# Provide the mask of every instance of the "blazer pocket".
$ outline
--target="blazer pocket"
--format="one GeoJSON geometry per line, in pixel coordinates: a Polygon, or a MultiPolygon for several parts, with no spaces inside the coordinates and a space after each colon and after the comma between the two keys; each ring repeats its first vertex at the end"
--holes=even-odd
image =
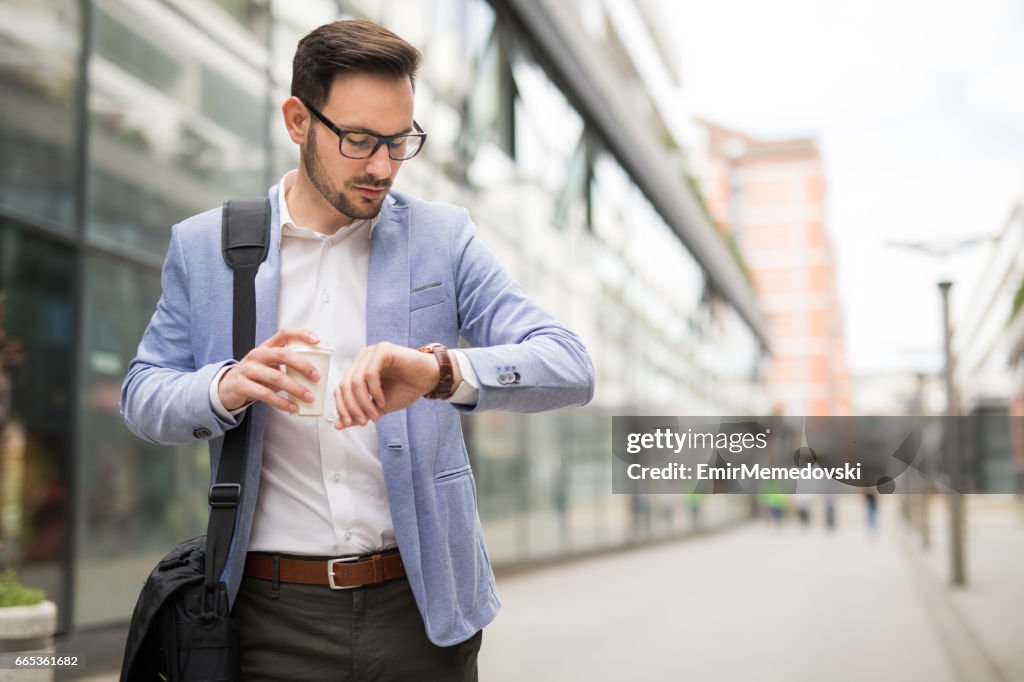
{"type": "Polygon", "coordinates": [[[423,286],[412,289],[410,293],[410,311],[417,310],[444,302],[447,298],[446,288],[442,282],[434,282],[423,286]]]}
{"type": "Polygon", "coordinates": [[[472,471],[471,466],[467,464],[456,469],[445,471],[435,474],[434,479],[435,483],[446,481],[470,475],[472,471]]]}

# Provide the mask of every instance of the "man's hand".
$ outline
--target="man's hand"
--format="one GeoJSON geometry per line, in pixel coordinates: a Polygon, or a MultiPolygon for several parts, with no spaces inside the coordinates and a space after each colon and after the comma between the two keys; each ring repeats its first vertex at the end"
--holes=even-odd
{"type": "MultiPolygon", "coordinates": [[[[403,409],[436,388],[440,377],[438,362],[432,354],[386,342],[363,348],[356,357],[346,376],[333,392],[339,417],[334,428],[341,429],[355,424],[365,425],[368,420],[377,421],[381,415],[403,409]]],[[[462,380],[458,365],[453,359],[455,386],[462,380]]]]}
{"type": "Polygon", "coordinates": [[[225,409],[232,411],[252,401],[261,401],[280,410],[291,413],[297,412],[298,406],[295,402],[279,395],[278,391],[284,391],[296,400],[313,402],[314,395],[279,368],[285,365],[307,376],[313,381],[319,381],[319,373],[314,365],[299,354],[285,347],[290,341],[297,340],[314,345],[320,341],[311,331],[303,329],[286,329],[279,331],[266,341],[249,352],[238,364],[233,366],[222,376],[218,386],[218,394],[225,409]]]}

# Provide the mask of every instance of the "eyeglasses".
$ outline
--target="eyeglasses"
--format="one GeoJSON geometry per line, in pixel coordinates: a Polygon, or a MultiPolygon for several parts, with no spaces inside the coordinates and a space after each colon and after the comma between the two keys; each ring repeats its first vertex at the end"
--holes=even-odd
{"type": "Polygon", "coordinates": [[[393,160],[402,161],[410,159],[420,152],[425,142],[427,135],[415,120],[413,122],[416,132],[389,136],[382,136],[360,131],[342,130],[319,111],[304,100],[300,100],[322,123],[339,137],[339,151],[343,156],[354,159],[364,159],[372,157],[382,145],[387,145],[389,158],[393,160]]]}

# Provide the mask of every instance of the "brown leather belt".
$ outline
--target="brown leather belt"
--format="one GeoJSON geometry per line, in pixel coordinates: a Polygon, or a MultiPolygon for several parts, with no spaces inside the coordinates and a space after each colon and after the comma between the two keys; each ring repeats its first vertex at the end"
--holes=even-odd
{"type": "Polygon", "coordinates": [[[279,582],[327,586],[333,589],[348,589],[379,583],[407,575],[398,550],[391,550],[386,552],[365,556],[358,556],[330,559],[304,559],[271,554],[247,553],[244,576],[265,580],[273,580],[275,559],[278,563],[278,578],[279,582]]]}

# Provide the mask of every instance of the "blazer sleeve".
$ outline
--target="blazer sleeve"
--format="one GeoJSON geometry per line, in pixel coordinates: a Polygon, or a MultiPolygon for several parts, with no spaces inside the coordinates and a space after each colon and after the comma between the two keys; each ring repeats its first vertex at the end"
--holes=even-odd
{"type": "Polygon", "coordinates": [[[197,368],[192,348],[190,317],[190,296],[188,274],[181,239],[180,225],[172,228],[171,241],[161,275],[162,293],[140,343],[135,358],[131,361],[121,389],[120,411],[126,425],[137,436],[151,442],[163,444],[178,444],[218,437],[234,425],[222,420],[214,411],[209,399],[210,384],[220,368],[235,361],[220,362],[197,368]]]}
{"type": "Polygon", "coordinates": [[[586,403],[593,398],[595,383],[594,368],[585,346],[578,336],[558,322],[525,294],[521,286],[507,274],[494,255],[475,235],[475,227],[464,210],[462,222],[450,235],[460,333],[473,347],[459,349],[469,361],[480,382],[477,405],[452,405],[459,411],[472,412],[495,409],[518,412],[537,412],[586,403]]]}

